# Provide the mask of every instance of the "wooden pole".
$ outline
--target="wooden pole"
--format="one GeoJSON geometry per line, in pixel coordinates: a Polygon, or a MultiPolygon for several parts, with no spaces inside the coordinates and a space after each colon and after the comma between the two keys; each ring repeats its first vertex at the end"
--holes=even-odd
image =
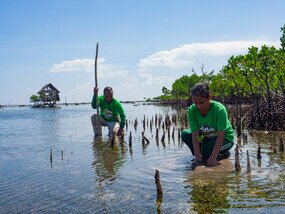
{"type": "Polygon", "coordinates": [[[251,173],[251,166],[250,162],[249,153],[247,149],[247,173],[251,173]]]}
{"type": "Polygon", "coordinates": [[[157,169],[154,177],[155,177],[156,188],[157,190],[157,198],[161,198],[163,197],[163,193],[160,181],[160,177],[159,172],[157,169]]]}
{"type": "Polygon", "coordinates": [[[52,148],[50,151],[50,161],[51,163],[53,159],[52,154],[52,148]]]}
{"type": "Polygon", "coordinates": [[[240,162],[239,157],[239,147],[240,146],[236,145],[235,152],[235,170],[236,172],[240,172],[241,170],[240,162]]]}
{"type": "Polygon", "coordinates": [[[280,138],[279,147],[279,152],[284,152],[284,146],[282,138],[280,138]]]}
{"type": "Polygon", "coordinates": [[[261,160],[262,159],[261,154],[261,149],[260,145],[258,145],[257,156],[257,160],[261,160]]]}
{"type": "Polygon", "coordinates": [[[129,146],[133,145],[132,144],[132,132],[130,130],[129,139],[129,146]]]}
{"type": "MultiPolygon", "coordinates": [[[[98,84],[97,71],[98,73],[97,69],[98,53],[99,43],[96,44],[96,48],[95,63],[95,67],[94,65],[95,73],[95,87],[99,88],[98,87],[98,84]]],[[[99,114],[98,101],[98,91],[96,94],[96,105],[97,115],[99,118],[99,114]]]]}

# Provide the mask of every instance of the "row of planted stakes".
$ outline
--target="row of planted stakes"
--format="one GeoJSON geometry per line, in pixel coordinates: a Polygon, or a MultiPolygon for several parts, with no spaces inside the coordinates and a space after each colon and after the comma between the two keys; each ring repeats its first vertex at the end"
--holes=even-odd
{"type": "MultiPolygon", "coordinates": [[[[155,135],[155,140],[158,147],[160,141],[165,149],[165,138],[167,133],[168,138],[168,142],[170,140],[170,136],[174,141],[175,137],[175,133],[177,133],[177,138],[180,143],[181,133],[184,129],[184,127],[188,129],[188,124],[187,115],[182,113],[179,118],[176,114],[172,114],[170,117],[167,113],[164,117],[161,115],[156,115],[150,119],[149,119],[144,116],[143,120],[141,121],[143,130],[141,136],[142,148],[145,149],[150,144],[150,140],[145,136],[145,132],[146,128],[149,128],[152,134],[153,128],[156,130],[155,135]],[[163,133],[160,139],[159,132],[162,128],[163,133]],[[172,129],[170,128],[172,124],[172,129]],[[179,124],[179,126],[176,125],[179,124]]],[[[235,172],[238,173],[241,171],[240,158],[240,152],[242,148],[244,146],[247,144],[247,134],[242,129],[243,146],[241,144],[241,140],[240,136],[237,141],[238,141],[235,148],[235,172]]],[[[155,175],[155,181],[157,189],[157,198],[161,198],[163,194],[160,182],[160,177],[159,172],[160,171],[156,170],[155,175]]],[[[284,145],[281,137],[279,143],[279,148],[272,146],[273,153],[278,153],[276,152],[284,153],[284,145]]],[[[133,125],[136,131],[139,123],[137,119],[133,120],[135,121],[130,122],[126,121],[126,131],[129,125],[133,125]]],[[[251,174],[251,169],[250,158],[248,150],[247,151],[247,167],[246,172],[251,174]]],[[[259,162],[262,158],[260,145],[258,145],[257,153],[256,157],[259,162]]],[[[132,133],[130,130],[129,135],[129,147],[131,153],[132,151],[132,142],[133,140],[132,133]]],[[[113,146],[115,141],[114,135],[111,141],[111,146],[113,146]]]]}
{"type": "MultiPolygon", "coordinates": [[[[180,118],[176,114],[172,114],[170,117],[168,113],[164,117],[160,114],[156,114],[150,119],[144,116],[141,122],[143,130],[141,134],[142,149],[145,150],[150,143],[150,140],[145,136],[145,132],[146,128],[150,128],[149,129],[152,134],[154,128],[155,130],[155,140],[158,147],[160,141],[162,145],[165,149],[165,139],[167,134],[168,141],[169,143],[170,138],[175,139],[175,133],[177,133],[178,142],[180,142],[181,134],[184,128],[188,128],[188,123],[186,114],[181,114],[180,118]],[[161,129],[163,133],[160,139],[159,134],[161,129]],[[180,124],[178,129],[178,123],[180,124]],[[172,124],[172,129],[170,128],[172,124]]],[[[163,195],[162,187],[160,181],[160,175],[158,170],[156,170],[154,178],[155,178],[155,182],[157,191],[157,203],[161,203],[163,195]]],[[[128,126],[133,125],[136,132],[139,124],[138,119],[134,119],[136,120],[130,122],[126,121],[126,129],[128,132],[128,126]]],[[[132,146],[133,138],[131,130],[129,133],[129,147],[131,153],[132,151],[132,146]]],[[[114,135],[111,141],[111,147],[114,143],[114,135]]]]}
{"type": "MultiPolygon", "coordinates": [[[[240,160],[239,153],[240,155],[241,145],[241,141],[239,137],[238,142],[238,143],[235,148],[235,172],[239,172],[241,171],[240,160]]],[[[275,146],[271,146],[271,150],[272,149],[274,154],[276,154],[278,152],[283,153],[284,151],[284,146],[282,138],[279,138],[279,148],[273,147],[275,146]]],[[[250,158],[248,150],[247,151],[247,167],[246,171],[247,173],[251,173],[251,169],[250,158]]],[[[261,147],[262,146],[258,145],[257,153],[256,157],[259,162],[262,158],[261,153],[261,147]]],[[[248,143],[247,142],[247,134],[243,133],[242,136],[244,144],[248,143]]]]}
{"type": "MultiPolygon", "coordinates": [[[[146,129],[150,129],[151,134],[155,128],[155,140],[158,147],[160,141],[162,145],[165,149],[166,134],[169,142],[171,137],[174,141],[176,135],[179,143],[181,139],[181,132],[185,129],[183,128],[188,128],[188,122],[186,113],[182,113],[178,115],[173,113],[170,117],[168,113],[164,117],[160,114],[156,114],[150,119],[144,116],[141,122],[143,131],[142,130],[141,137],[142,149],[146,149],[150,142],[149,138],[145,136],[146,129]],[[159,134],[162,130],[162,135],[160,139],[159,134]]],[[[235,172],[241,172],[240,157],[240,152],[242,147],[241,143],[241,139],[239,136],[235,149],[235,172]]],[[[157,192],[157,199],[160,200],[162,199],[163,193],[160,181],[160,175],[158,170],[156,170],[155,175],[155,180],[157,192]]],[[[139,130],[138,129],[138,118],[133,121],[126,120],[126,130],[128,132],[129,126],[133,125],[135,131],[139,130]]],[[[276,152],[284,153],[284,145],[281,137],[279,143],[279,148],[272,147],[273,153],[278,153],[276,152]]],[[[132,146],[134,136],[132,135],[132,131],[130,131],[128,140],[129,146],[130,155],[132,156],[133,151],[132,146]]],[[[247,151],[247,173],[251,173],[251,169],[250,158],[248,150],[247,151]]],[[[261,160],[261,148],[259,144],[257,151],[257,160],[261,160]]],[[[110,138],[111,146],[113,148],[116,141],[115,134],[110,138]]],[[[247,144],[247,134],[243,132],[242,137],[244,145],[247,144]]],[[[125,141],[124,134],[119,140],[122,145],[125,141]]],[[[52,165],[52,149],[50,155],[50,161],[52,165]]],[[[63,161],[63,151],[61,151],[61,157],[63,161]]]]}

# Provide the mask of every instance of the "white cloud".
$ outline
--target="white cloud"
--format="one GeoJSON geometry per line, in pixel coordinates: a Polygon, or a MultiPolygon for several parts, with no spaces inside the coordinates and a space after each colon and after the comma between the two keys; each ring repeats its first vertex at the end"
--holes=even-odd
{"type": "MultiPolygon", "coordinates": [[[[49,71],[50,73],[71,72],[90,72],[88,73],[94,72],[94,59],[73,59],[75,60],[66,61],[53,65],[49,71]]],[[[98,61],[98,78],[105,79],[113,78],[115,76],[125,75],[128,74],[128,71],[116,65],[111,64],[105,62],[107,61],[103,58],[99,58],[98,61]]]]}
{"type": "Polygon", "coordinates": [[[266,45],[279,47],[279,42],[273,41],[266,41],[258,40],[256,41],[222,41],[206,43],[195,43],[182,45],[176,48],[170,50],[162,51],[157,52],[151,55],[146,58],[140,60],[138,64],[139,71],[144,72],[149,70],[153,70],[158,67],[162,67],[172,69],[177,69],[190,66],[194,64],[196,58],[201,56],[210,57],[216,57],[225,56],[243,53],[247,51],[249,47],[254,46],[261,47],[259,46],[266,45]]]}
{"type": "Polygon", "coordinates": [[[150,74],[145,73],[141,72],[139,74],[144,80],[143,84],[150,85],[162,85],[166,83],[170,83],[174,81],[175,79],[174,77],[160,76],[158,76],[156,77],[150,74]]]}
{"type": "Polygon", "coordinates": [[[90,59],[73,59],[75,60],[66,61],[53,65],[49,72],[53,73],[66,72],[76,72],[80,71],[91,72],[92,67],[94,67],[94,60],[90,59]]]}
{"type": "Polygon", "coordinates": [[[86,90],[91,91],[92,90],[94,86],[89,82],[85,82],[77,84],[75,88],[73,89],[76,91],[82,90],[86,90]]]}

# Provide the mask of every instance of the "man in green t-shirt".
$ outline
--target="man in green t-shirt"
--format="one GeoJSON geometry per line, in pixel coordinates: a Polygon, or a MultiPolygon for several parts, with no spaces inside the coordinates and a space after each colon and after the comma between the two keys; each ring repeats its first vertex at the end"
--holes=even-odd
{"type": "Polygon", "coordinates": [[[193,104],[189,107],[187,113],[190,129],[184,130],[181,135],[182,141],[186,143],[195,157],[194,165],[200,165],[202,161],[206,161],[207,166],[213,166],[217,165],[218,160],[229,156],[229,151],[232,147],[234,143],[233,130],[229,121],[227,111],[224,105],[216,101],[211,100],[211,94],[208,85],[204,83],[197,83],[191,90],[191,96],[193,104]]]}
{"type": "MultiPolygon", "coordinates": [[[[117,99],[113,98],[113,91],[111,87],[106,87],[104,90],[104,95],[102,96],[98,96],[98,107],[100,107],[100,115],[99,117],[95,114],[91,116],[91,120],[95,137],[97,136],[101,136],[102,134],[102,126],[107,126],[109,130],[109,136],[113,136],[111,135],[116,134],[119,136],[122,135],[123,129],[125,125],[125,121],[126,117],[124,110],[121,104],[117,99]]],[[[93,98],[91,104],[93,109],[96,109],[96,94],[98,94],[98,92],[99,88],[95,87],[93,91],[94,93],[93,98]]]]}

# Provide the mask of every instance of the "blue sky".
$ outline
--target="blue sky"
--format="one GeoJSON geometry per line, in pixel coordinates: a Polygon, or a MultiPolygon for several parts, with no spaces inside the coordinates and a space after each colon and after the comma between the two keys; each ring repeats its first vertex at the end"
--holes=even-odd
{"type": "Polygon", "coordinates": [[[121,100],[141,100],[145,97],[154,97],[160,95],[163,86],[170,88],[174,80],[184,75],[191,75],[193,67],[199,74],[202,63],[205,71],[215,70],[217,73],[231,55],[246,53],[247,49],[252,45],[259,46],[263,44],[272,45],[279,47],[281,33],[279,28],[285,24],[285,0],[242,0],[238,1],[224,0],[140,0],[51,0],[47,1],[35,0],[0,0],[0,79],[0,104],[24,104],[29,103],[29,97],[37,92],[44,84],[51,83],[61,91],[60,95],[62,102],[82,102],[91,100],[94,86],[94,59],[96,42],[99,42],[99,61],[98,70],[100,92],[106,86],[111,85],[114,89],[115,96],[121,100]]]}

